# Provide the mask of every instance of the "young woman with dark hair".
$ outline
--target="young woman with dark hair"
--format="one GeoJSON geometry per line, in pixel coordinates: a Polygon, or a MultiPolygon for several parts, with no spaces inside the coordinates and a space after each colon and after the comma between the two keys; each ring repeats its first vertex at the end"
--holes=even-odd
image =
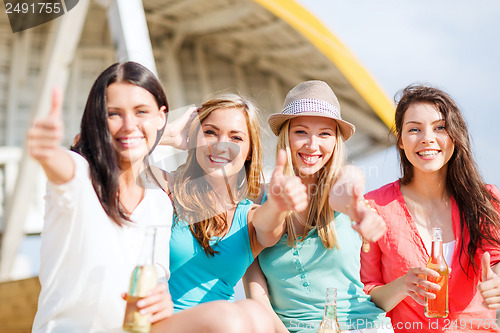
{"type": "Polygon", "coordinates": [[[365,196],[386,221],[388,228],[387,234],[371,246],[371,251],[361,255],[362,264],[361,277],[367,291],[378,306],[389,312],[396,332],[411,332],[422,330],[431,332],[452,331],[499,331],[495,321],[495,309],[500,308],[500,233],[500,194],[497,187],[484,184],[472,155],[467,127],[459,109],[451,97],[442,90],[427,86],[417,85],[403,89],[395,114],[395,130],[403,175],[401,179],[369,193],[365,196]],[[435,276],[435,272],[425,267],[430,255],[432,230],[435,226],[442,228],[445,257],[451,271],[449,281],[449,316],[444,319],[431,319],[424,316],[425,297],[434,298],[433,291],[440,287],[425,280],[425,275],[435,276]]]}
{"type": "MultiPolygon", "coordinates": [[[[51,112],[47,117],[37,120],[29,132],[28,141],[31,156],[39,162],[48,178],[45,221],[42,233],[41,264],[39,276],[42,288],[39,298],[38,308],[32,332],[121,332],[126,303],[122,298],[129,286],[130,276],[136,264],[144,236],[143,230],[150,226],[163,226],[165,238],[158,239],[155,260],[166,269],[158,272],[163,282],[168,277],[170,229],[173,217],[172,204],[167,194],[150,178],[140,176],[146,168],[145,160],[160,140],[165,127],[168,104],[161,85],[152,72],[136,62],[113,64],[98,77],[91,90],[83,115],[80,134],[71,152],[61,147],[62,135],[61,97],[55,93],[51,112]]],[[[228,302],[215,302],[184,311],[178,315],[173,315],[173,305],[165,283],[160,283],[145,297],[136,303],[142,314],[151,314],[152,332],[215,332],[220,333],[249,332],[249,317],[253,314],[242,311],[228,302]]]]}

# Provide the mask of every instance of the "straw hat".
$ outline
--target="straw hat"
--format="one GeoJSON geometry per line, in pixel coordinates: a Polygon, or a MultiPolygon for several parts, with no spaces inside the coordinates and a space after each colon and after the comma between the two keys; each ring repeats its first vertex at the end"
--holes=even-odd
{"type": "Polygon", "coordinates": [[[294,87],[286,96],[282,112],[276,114],[272,114],[268,119],[269,126],[275,135],[278,135],[282,125],[286,120],[301,116],[314,116],[334,119],[338,124],[344,141],[350,138],[355,132],[355,126],[348,122],[342,120],[340,112],[340,105],[336,96],[327,83],[317,80],[312,80],[301,83],[294,87]]]}

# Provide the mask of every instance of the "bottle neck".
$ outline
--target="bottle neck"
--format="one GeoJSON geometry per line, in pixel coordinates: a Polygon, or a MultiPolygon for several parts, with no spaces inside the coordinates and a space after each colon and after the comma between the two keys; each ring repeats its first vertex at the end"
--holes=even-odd
{"type": "Polygon", "coordinates": [[[329,303],[325,304],[324,314],[324,318],[326,319],[337,320],[337,308],[335,303],[331,304],[333,303],[327,304],[329,303]]]}
{"type": "Polygon", "coordinates": [[[138,262],[138,265],[153,265],[155,260],[154,256],[156,230],[152,229],[147,229],[146,233],[140,254],[138,262]]]}
{"type": "Polygon", "coordinates": [[[443,256],[443,244],[441,240],[433,240],[432,242],[431,257],[432,259],[436,259],[444,257],[443,256]]]}

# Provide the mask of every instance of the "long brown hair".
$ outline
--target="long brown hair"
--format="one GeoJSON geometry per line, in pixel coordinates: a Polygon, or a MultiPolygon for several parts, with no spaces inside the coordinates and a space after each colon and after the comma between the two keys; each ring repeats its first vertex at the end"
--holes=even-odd
{"type": "MultiPolygon", "coordinates": [[[[168,113],[168,103],[162,85],[153,73],[141,64],[134,62],[127,62],[123,63],[115,63],[102,72],[96,80],[91,89],[84,111],[81,122],[79,138],[71,149],[84,157],[89,162],[90,175],[93,187],[103,208],[107,214],[117,225],[122,226],[125,221],[130,221],[129,216],[121,206],[119,202],[119,184],[118,179],[119,169],[117,156],[112,144],[112,139],[107,122],[108,117],[106,91],[109,85],[116,82],[127,82],[147,90],[154,98],[159,108],[165,106],[168,113]]],[[[157,133],[157,140],[162,134],[163,129],[157,133]]]]}
{"type": "MultiPolygon", "coordinates": [[[[287,245],[291,246],[295,246],[295,242],[298,236],[296,235],[292,220],[296,217],[305,227],[301,240],[304,240],[309,231],[316,227],[318,234],[321,239],[324,246],[329,249],[338,248],[335,226],[333,222],[334,220],[334,212],[331,208],[328,201],[330,189],[335,183],[339,176],[339,173],[344,162],[344,146],[339,126],[337,124],[336,129],[336,139],[333,153],[329,160],[319,172],[318,178],[314,192],[311,196],[308,205],[306,219],[304,220],[296,213],[291,214],[285,218],[286,226],[286,231],[288,235],[287,245]]],[[[284,149],[287,155],[287,162],[284,169],[284,174],[290,176],[298,174],[292,163],[290,143],[289,142],[289,134],[290,120],[287,120],[282,126],[278,135],[277,146],[277,150],[284,149]]]]}
{"type": "MultiPolygon", "coordinates": [[[[440,89],[423,85],[410,85],[400,92],[401,96],[397,105],[395,116],[395,130],[398,142],[400,142],[404,115],[411,105],[417,103],[427,103],[435,106],[444,117],[446,130],[455,147],[453,154],[448,163],[446,177],[446,189],[452,195],[458,206],[460,211],[461,230],[466,227],[471,238],[468,244],[461,241],[460,259],[463,253],[467,253],[468,267],[472,265],[475,272],[478,266],[474,259],[479,245],[483,241],[500,246],[498,231],[500,227],[500,219],[499,215],[500,203],[487,188],[479,172],[471,150],[469,135],[466,124],[457,105],[449,95],[440,89]]],[[[404,150],[398,147],[402,172],[401,185],[409,184],[413,178],[413,166],[406,157],[404,150]]]]}
{"type": "Polygon", "coordinates": [[[190,145],[186,162],[173,173],[174,177],[172,189],[173,199],[176,215],[176,223],[183,221],[189,223],[191,232],[203,248],[206,254],[213,256],[217,253],[210,245],[210,241],[216,235],[224,234],[228,231],[229,227],[225,212],[226,208],[220,197],[212,188],[206,179],[206,175],[198,163],[196,157],[196,139],[202,123],[213,111],[221,109],[236,108],[243,110],[244,112],[250,136],[250,148],[249,155],[244,164],[244,171],[239,174],[236,189],[231,189],[234,201],[239,202],[247,198],[257,198],[263,181],[260,129],[256,108],[252,102],[234,94],[224,94],[216,97],[204,103],[198,112],[198,121],[194,121],[190,128],[188,136],[190,145]]]}

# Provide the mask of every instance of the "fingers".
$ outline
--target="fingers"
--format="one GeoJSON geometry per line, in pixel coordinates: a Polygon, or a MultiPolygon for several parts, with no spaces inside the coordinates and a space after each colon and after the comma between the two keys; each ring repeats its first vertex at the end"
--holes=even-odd
{"type": "Polygon", "coordinates": [[[286,164],[287,160],[287,158],[285,150],[281,149],[280,149],[277,154],[276,161],[276,165],[273,173],[273,177],[283,177],[284,168],[286,164]]]}
{"type": "Polygon", "coordinates": [[[483,303],[484,306],[490,309],[500,309],[500,278],[491,268],[490,254],[486,251],[481,258],[481,266],[482,270],[481,277],[482,282],[478,284],[477,288],[484,300],[483,303]]]}
{"type": "Polygon", "coordinates": [[[307,208],[308,200],[306,188],[305,186],[298,177],[286,177],[273,177],[270,185],[268,189],[269,198],[272,198],[280,211],[286,211],[293,210],[299,212],[304,210],[307,208]]]}
{"type": "Polygon", "coordinates": [[[488,252],[484,252],[484,253],[481,260],[482,274],[482,279],[480,279],[484,282],[492,278],[494,274],[490,266],[490,255],[488,252]]]}
{"type": "Polygon", "coordinates": [[[425,267],[414,267],[409,269],[407,273],[404,277],[404,286],[406,294],[414,299],[418,304],[422,305],[426,305],[425,297],[431,299],[435,299],[436,295],[430,291],[434,290],[438,290],[441,288],[438,284],[427,281],[424,277],[426,276],[439,277],[439,273],[425,267]]]}
{"type": "Polygon", "coordinates": [[[50,112],[46,117],[36,120],[33,125],[28,131],[28,139],[27,141],[29,150],[32,157],[40,161],[51,157],[53,152],[61,145],[63,136],[63,128],[62,113],[61,109],[62,105],[62,99],[60,90],[56,87],[52,93],[52,103],[50,112]]]}
{"type": "Polygon", "coordinates": [[[360,205],[366,208],[361,209],[358,215],[360,219],[359,223],[353,225],[353,229],[357,231],[363,238],[370,242],[374,242],[381,238],[386,233],[387,229],[386,223],[380,215],[374,210],[370,208],[363,204],[360,205]]]}
{"type": "Polygon", "coordinates": [[[286,211],[293,210],[299,212],[304,210],[307,208],[308,200],[307,191],[305,186],[302,182],[299,177],[293,176],[292,177],[284,176],[283,172],[287,161],[287,158],[285,150],[280,150],[277,155],[276,164],[268,191],[269,196],[275,203],[280,211],[286,211]]]}
{"type": "Polygon", "coordinates": [[[53,118],[57,118],[62,116],[62,95],[61,91],[59,87],[55,87],[52,92],[52,105],[51,109],[49,113],[49,117],[53,118]]]}
{"type": "Polygon", "coordinates": [[[171,299],[170,295],[167,291],[167,286],[161,282],[157,287],[153,288],[148,294],[148,295],[137,302],[137,305],[141,314],[153,314],[149,319],[150,322],[156,322],[163,319],[167,318],[173,314],[173,303],[171,299]]]}

